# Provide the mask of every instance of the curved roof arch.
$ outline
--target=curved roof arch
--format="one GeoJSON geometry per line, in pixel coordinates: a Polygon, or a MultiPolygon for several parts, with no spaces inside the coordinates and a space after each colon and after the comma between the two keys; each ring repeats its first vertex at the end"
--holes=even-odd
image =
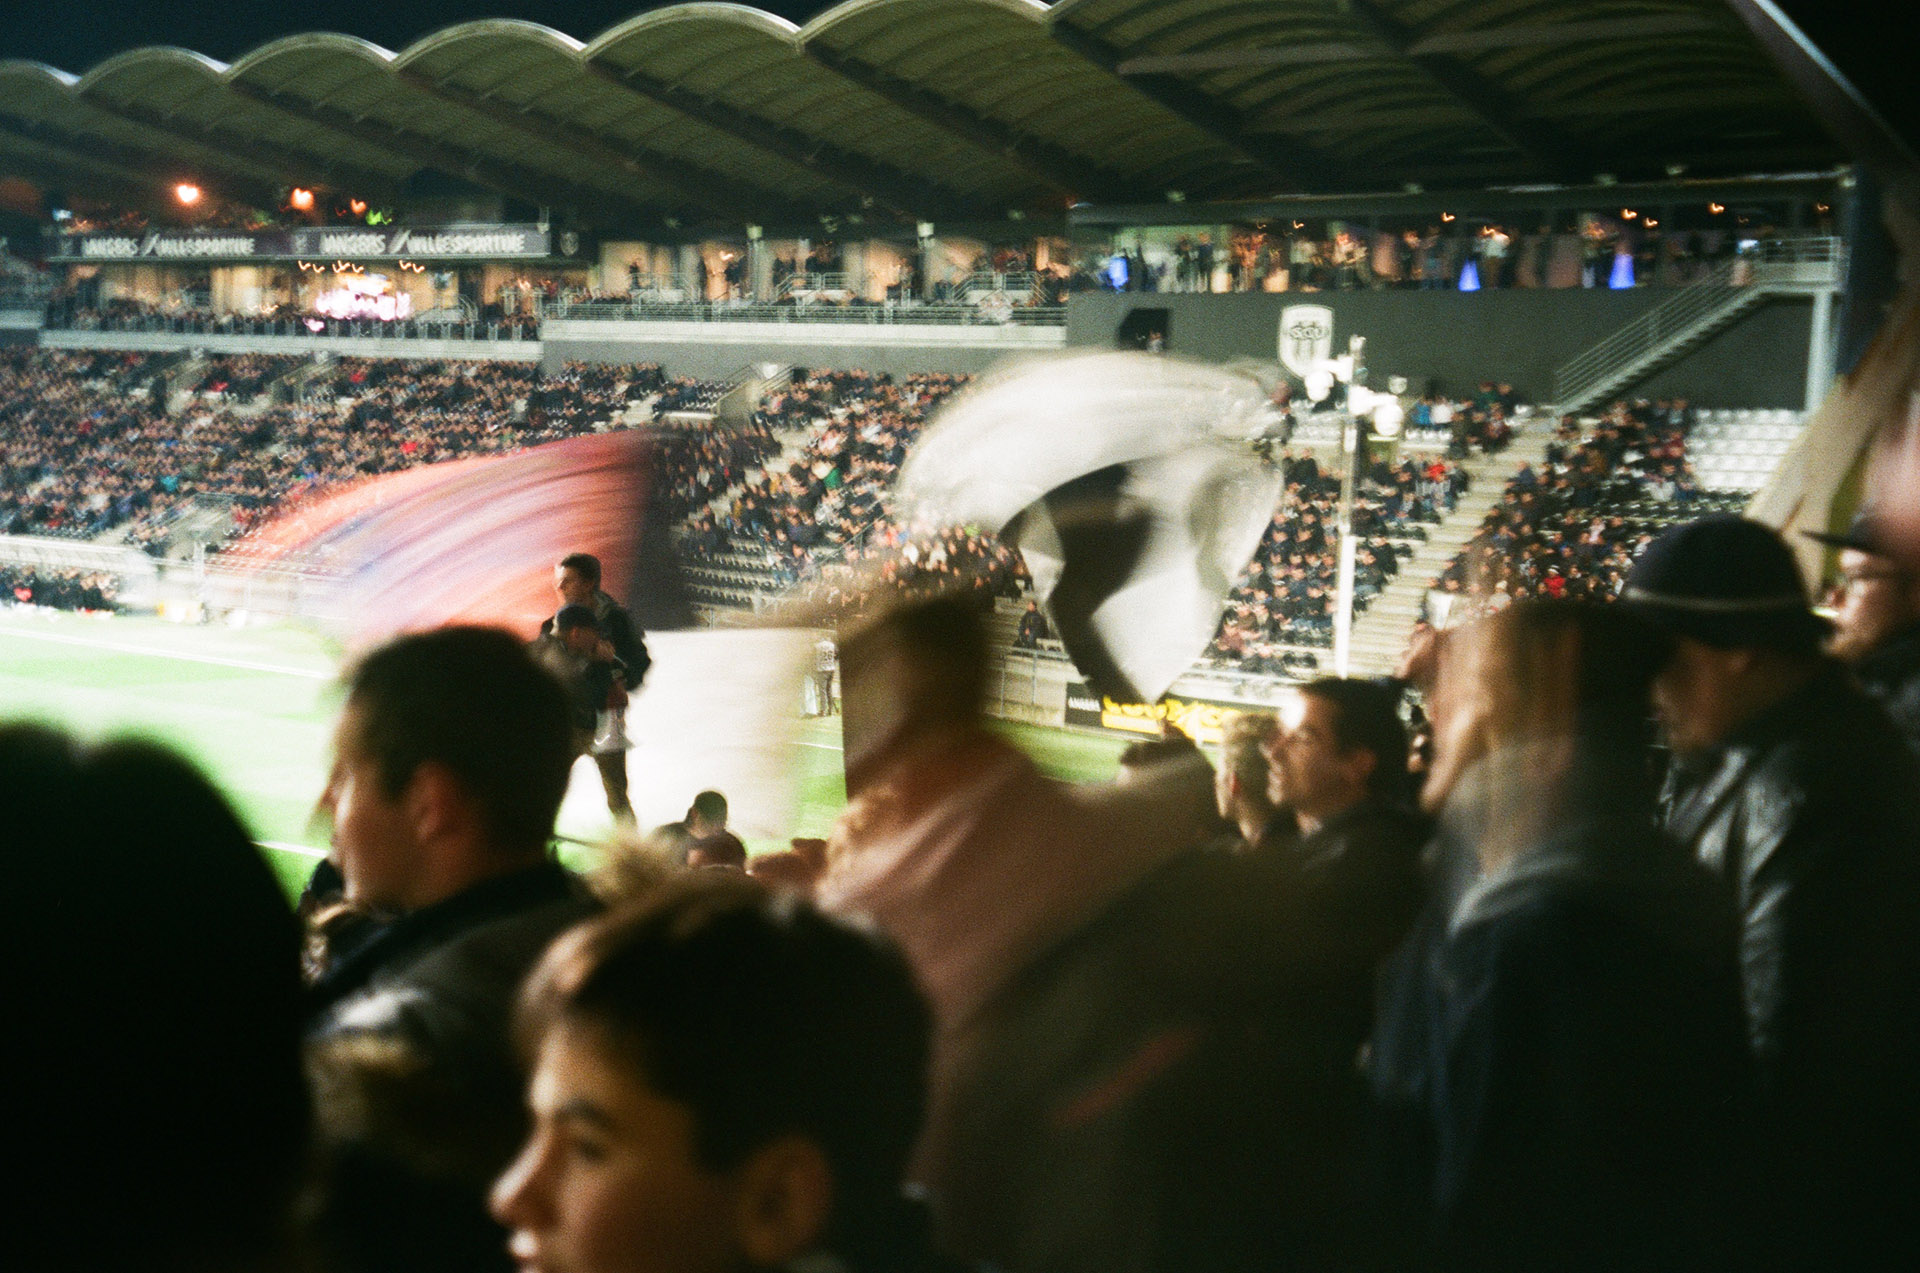
{"type": "Polygon", "coordinates": [[[631,39],[649,35],[657,30],[689,25],[712,28],[738,26],[778,41],[795,44],[803,28],[783,17],[751,6],[710,0],[693,0],[639,14],[609,28],[587,42],[583,50],[584,57],[592,59],[608,48],[631,39]]]}
{"type": "Polygon", "coordinates": [[[325,54],[337,54],[360,58],[373,66],[386,67],[397,57],[394,52],[365,39],[343,33],[322,31],[282,37],[255,48],[234,61],[228,74],[233,77],[241,77],[278,62],[292,60],[302,61],[325,54]]]}
{"type": "Polygon", "coordinates": [[[1655,177],[1679,153],[1720,175],[1844,157],[1752,34],[1719,0],[1255,0],[845,0],[801,25],[746,4],[699,0],[643,12],[588,37],[505,17],[467,21],[432,31],[396,53],[353,35],[317,31],[263,43],[227,65],[190,50],[155,46],[116,55],[76,76],[47,67],[0,63],[0,132],[81,172],[97,147],[104,179],[190,163],[250,190],[319,173],[339,183],[403,187],[416,175],[437,170],[533,204],[572,206],[609,225],[671,217],[683,224],[836,220],[870,212],[904,221],[1060,211],[1071,201],[1137,202],[1177,188],[1192,200],[1583,180],[1600,171],[1655,177]]]}
{"type": "Polygon", "coordinates": [[[41,62],[25,59],[0,59],[0,77],[38,79],[58,86],[63,89],[70,89],[78,83],[80,77],[74,74],[41,62]]]}
{"type": "Polygon", "coordinates": [[[199,73],[216,79],[227,71],[228,65],[204,54],[174,46],[153,46],[129,50],[104,59],[79,77],[76,87],[84,93],[107,81],[129,74],[155,75],[177,72],[189,74],[199,73]]]}

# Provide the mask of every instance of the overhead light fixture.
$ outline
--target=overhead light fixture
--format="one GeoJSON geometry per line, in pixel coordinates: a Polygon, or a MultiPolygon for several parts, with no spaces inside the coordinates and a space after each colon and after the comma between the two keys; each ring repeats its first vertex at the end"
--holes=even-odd
{"type": "Polygon", "coordinates": [[[173,192],[176,199],[182,206],[194,206],[202,200],[203,193],[200,187],[191,183],[183,182],[173,186],[173,192]]]}
{"type": "Polygon", "coordinates": [[[313,191],[307,188],[295,187],[290,190],[288,202],[293,209],[304,212],[312,209],[315,197],[313,191]]]}

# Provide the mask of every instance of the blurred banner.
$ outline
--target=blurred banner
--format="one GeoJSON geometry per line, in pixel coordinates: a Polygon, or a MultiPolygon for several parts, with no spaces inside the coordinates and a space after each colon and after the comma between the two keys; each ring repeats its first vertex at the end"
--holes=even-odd
{"type": "Polygon", "coordinates": [[[1071,658],[1095,690],[1119,700],[1151,702],[1202,654],[1218,627],[1228,592],[1260,543],[1281,495],[1281,474],[1255,458],[1243,440],[1258,432],[1268,396],[1250,376],[1148,353],[1097,353],[1029,363],[983,381],[948,404],[909,456],[898,482],[902,508],[920,526],[978,525],[1020,548],[1038,595],[1071,658]]]}

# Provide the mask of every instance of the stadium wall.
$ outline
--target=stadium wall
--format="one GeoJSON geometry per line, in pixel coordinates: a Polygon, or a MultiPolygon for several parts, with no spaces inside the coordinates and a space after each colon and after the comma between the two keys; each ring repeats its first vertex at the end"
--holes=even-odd
{"type": "Polygon", "coordinates": [[[815,368],[860,369],[903,375],[925,372],[981,372],[1007,356],[1060,349],[1065,339],[1063,327],[904,324],[699,322],[550,319],[543,324],[544,366],[551,371],[566,361],[606,363],[656,362],[668,375],[723,379],[748,363],[774,362],[815,368]]]}
{"type": "MultiPolygon", "coordinates": [[[[1350,334],[1368,337],[1367,362],[1375,386],[1391,375],[1405,375],[1414,389],[1464,394],[1484,379],[1510,382],[1524,398],[1551,401],[1555,369],[1676,294],[1671,288],[1614,292],[1605,290],[1522,290],[1470,293],[1383,291],[1210,295],[1155,293],[1104,293],[1075,296],[1068,307],[1067,343],[1073,347],[1115,348],[1126,315],[1136,309],[1166,310],[1168,351],[1212,361],[1241,357],[1276,359],[1280,314],[1290,304],[1318,304],[1334,312],[1334,353],[1343,352],[1350,334]]],[[[1682,395],[1718,407],[1797,408],[1803,406],[1812,306],[1804,297],[1771,299],[1669,367],[1644,380],[1631,392],[1650,397],[1682,395]]]]}

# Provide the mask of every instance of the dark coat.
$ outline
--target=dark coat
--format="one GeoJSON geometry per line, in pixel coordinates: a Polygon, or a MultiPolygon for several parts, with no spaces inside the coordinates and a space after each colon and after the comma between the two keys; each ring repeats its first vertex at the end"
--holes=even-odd
{"type": "Polygon", "coordinates": [[[361,1041],[402,1047],[409,1064],[376,1063],[332,1116],[313,1237],[326,1267],[348,1273],[486,1273],[507,1267],[504,1232],[486,1214],[486,1185],[505,1167],[525,1135],[524,1076],[509,1041],[509,1024],[520,983],[556,935],[598,909],[578,880],[556,864],[546,863],[474,886],[454,897],[401,917],[346,954],[315,985],[308,1039],[318,1045],[361,1041]]]}
{"type": "Polygon", "coordinates": [[[555,863],[545,863],[473,886],[451,898],[395,920],[324,973],[313,988],[309,1037],[365,1033],[398,1036],[440,1064],[474,1070],[477,1078],[503,1068],[517,1074],[508,1041],[508,1023],[519,982],[557,934],[598,909],[580,880],[555,863]]]}
{"type": "Polygon", "coordinates": [[[1665,794],[1665,824],[1727,885],[1742,919],[1741,964],[1750,1048],[1756,1063],[1759,1160],[1771,1173],[1760,1185],[1762,1210],[1782,1226],[1770,1245],[1839,1267],[1881,1252],[1899,1250],[1908,1268],[1920,1265],[1920,1219],[1910,1201],[1920,1189],[1920,764],[1884,713],[1834,666],[1710,753],[1675,766],[1665,794]]]}
{"type": "Polygon", "coordinates": [[[957,1253],[1019,1273],[1216,1273],[1347,1268],[1357,1243],[1352,1160],[1365,1103],[1355,1059],[1367,1033],[1375,966],[1401,937],[1419,902],[1415,856],[1425,826],[1417,817],[1368,802],[1304,840],[1242,856],[1197,851],[1170,862],[1024,971],[977,1023],[959,1085],[942,1230],[957,1253]]]}
{"type": "Polygon", "coordinates": [[[1389,966],[1368,1072],[1381,1119],[1374,1152],[1385,1266],[1471,1269],[1701,1269],[1715,1267],[1720,1192],[1738,1195],[1725,1178],[1744,1068],[1732,913],[1712,881],[1677,848],[1628,818],[1565,823],[1554,837],[1468,887],[1454,911],[1436,904],[1389,966]]]}

